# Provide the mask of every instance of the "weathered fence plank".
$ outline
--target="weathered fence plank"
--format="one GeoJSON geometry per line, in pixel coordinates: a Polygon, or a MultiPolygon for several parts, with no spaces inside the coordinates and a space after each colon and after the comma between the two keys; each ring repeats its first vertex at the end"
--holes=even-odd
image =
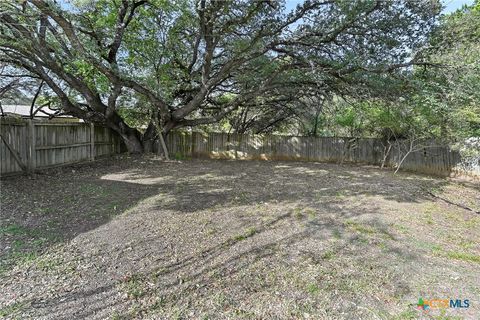
{"type": "Polygon", "coordinates": [[[27,167],[24,160],[21,158],[19,152],[13,147],[10,144],[4,136],[2,136],[2,141],[5,145],[8,150],[15,160],[17,164],[22,170],[26,171],[27,167]]]}
{"type": "MultiPolygon", "coordinates": [[[[289,160],[331,162],[341,163],[345,162],[381,165],[383,158],[384,147],[381,140],[373,138],[319,137],[307,137],[264,135],[213,133],[206,134],[197,132],[172,132],[167,136],[166,143],[171,155],[177,158],[191,157],[221,159],[289,160]]],[[[480,170],[472,172],[463,172],[458,168],[461,158],[458,152],[452,150],[447,146],[433,145],[421,151],[411,153],[402,164],[402,169],[437,175],[449,175],[456,173],[480,176],[480,170]]],[[[395,166],[399,163],[401,156],[396,149],[392,148],[386,164],[388,166],[395,166]]]]}
{"type": "MultiPolygon", "coordinates": [[[[170,132],[165,142],[172,157],[178,158],[191,157],[221,159],[295,160],[304,161],[335,162],[339,163],[348,162],[381,165],[384,147],[380,139],[368,138],[321,137],[309,137],[212,133],[206,134],[198,132],[170,132]]],[[[4,141],[0,141],[0,175],[86,161],[99,157],[119,153],[121,149],[121,138],[108,128],[81,123],[51,123],[28,121],[13,119],[0,119],[0,133],[4,141]],[[16,154],[9,150],[7,143],[10,147],[16,154]]],[[[464,174],[460,165],[462,160],[459,153],[446,146],[432,145],[426,148],[410,154],[401,165],[407,170],[439,175],[464,174]]],[[[401,154],[393,147],[387,160],[387,166],[394,166],[400,162],[401,154]]],[[[480,167],[466,173],[480,177],[480,167]]],[[[160,144],[155,144],[156,151],[161,152],[160,144]]]]}
{"type": "Polygon", "coordinates": [[[98,157],[110,155],[120,152],[120,138],[110,129],[83,123],[74,123],[70,122],[60,123],[36,122],[32,120],[1,118],[0,123],[0,133],[5,141],[0,141],[0,175],[15,173],[50,167],[92,160],[98,157]],[[24,166],[18,163],[16,156],[20,158],[24,166]],[[7,143],[17,154],[8,149],[7,143]]]}
{"type": "Polygon", "coordinates": [[[20,122],[15,122],[8,126],[4,126],[0,122],[0,135],[3,137],[0,140],[0,153],[1,157],[0,166],[0,172],[20,172],[26,169],[26,167],[23,167],[17,162],[16,155],[21,159],[23,164],[25,159],[27,159],[27,150],[25,142],[26,136],[26,122],[18,123],[20,122]],[[11,152],[8,147],[7,144],[15,151],[11,152]]]}

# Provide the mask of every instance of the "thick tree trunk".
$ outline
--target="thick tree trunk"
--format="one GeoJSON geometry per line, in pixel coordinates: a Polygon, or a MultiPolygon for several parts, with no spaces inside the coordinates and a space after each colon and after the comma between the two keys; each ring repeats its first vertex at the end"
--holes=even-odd
{"type": "Polygon", "coordinates": [[[144,148],[143,141],[141,133],[137,130],[128,126],[121,117],[114,113],[106,124],[109,127],[119,135],[122,139],[129,153],[144,153],[144,148]]]}
{"type": "Polygon", "coordinates": [[[154,142],[156,141],[149,139],[150,140],[145,140],[145,138],[142,142],[143,146],[143,152],[146,153],[153,153],[154,151],[154,142]]]}
{"type": "Polygon", "coordinates": [[[167,147],[163,138],[163,136],[160,136],[156,139],[152,139],[145,137],[141,137],[139,133],[134,132],[128,135],[121,135],[122,138],[126,146],[129,153],[149,153],[154,151],[154,144],[158,141],[160,149],[164,156],[168,161],[169,155],[167,147]]]}
{"type": "Polygon", "coordinates": [[[154,125],[153,122],[150,122],[142,137],[142,141],[145,154],[146,153],[150,153],[154,152],[155,138],[156,134],[156,130],[154,125]]]}
{"type": "MultiPolygon", "coordinates": [[[[157,142],[161,151],[167,160],[169,159],[169,153],[164,139],[166,135],[158,134],[158,130],[152,121],[143,134],[136,129],[129,127],[118,114],[114,113],[106,125],[119,134],[125,144],[129,153],[146,153],[153,152],[155,143],[157,142]]],[[[169,126],[170,130],[174,126],[169,126]]]]}
{"type": "Polygon", "coordinates": [[[126,146],[129,153],[143,153],[144,151],[144,147],[142,142],[139,137],[139,135],[135,132],[133,132],[129,134],[122,134],[121,136],[126,146]]]}
{"type": "Polygon", "coordinates": [[[117,131],[125,144],[129,153],[148,153],[154,151],[154,143],[158,142],[161,152],[168,161],[169,155],[167,147],[163,135],[159,135],[156,139],[147,134],[142,135],[141,133],[134,129],[129,128],[126,132],[118,132],[118,130],[113,130],[117,131]]]}

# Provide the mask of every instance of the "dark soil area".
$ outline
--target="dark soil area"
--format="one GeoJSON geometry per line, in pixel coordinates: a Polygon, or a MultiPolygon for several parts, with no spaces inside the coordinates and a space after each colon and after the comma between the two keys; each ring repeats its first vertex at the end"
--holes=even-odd
{"type": "Polygon", "coordinates": [[[480,184],[402,173],[397,175],[371,167],[298,162],[224,161],[199,160],[164,162],[154,158],[124,157],[89,164],[46,171],[33,177],[17,176],[1,180],[0,201],[0,317],[11,319],[286,319],[480,319],[480,214],[480,184]],[[416,310],[419,297],[426,299],[469,299],[470,307],[424,311],[416,310]]]}

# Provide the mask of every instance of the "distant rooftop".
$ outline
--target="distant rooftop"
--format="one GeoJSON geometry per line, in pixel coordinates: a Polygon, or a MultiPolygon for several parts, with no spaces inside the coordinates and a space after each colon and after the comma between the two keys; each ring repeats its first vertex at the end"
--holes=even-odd
{"type": "MultiPolygon", "coordinates": [[[[30,117],[30,112],[31,106],[27,105],[1,105],[2,110],[5,115],[15,115],[23,117],[30,117]]],[[[48,107],[44,107],[40,108],[34,108],[35,117],[40,117],[45,118],[49,117],[53,115],[56,118],[73,118],[72,116],[66,115],[54,115],[57,111],[48,107]]]]}

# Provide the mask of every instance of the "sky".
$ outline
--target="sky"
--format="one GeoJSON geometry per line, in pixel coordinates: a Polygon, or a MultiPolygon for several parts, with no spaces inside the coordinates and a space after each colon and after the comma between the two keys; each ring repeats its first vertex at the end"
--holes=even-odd
{"type": "MultiPolygon", "coordinates": [[[[444,14],[446,14],[454,11],[462,7],[464,4],[469,5],[473,4],[473,0],[442,0],[442,2],[445,7],[443,11],[444,14]]],[[[297,4],[301,3],[305,0],[286,0],[286,7],[287,11],[289,11],[295,8],[297,4]]]]}
{"type": "MultiPolygon", "coordinates": [[[[445,7],[443,11],[444,14],[446,14],[454,11],[462,7],[464,4],[469,5],[473,4],[473,0],[441,0],[441,1],[445,7]]],[[[297,5],[298,4],[303,2],[305,0],[286,0],[286,6],[287,12],[288,12],[294,9],[297,5]]],[[[68,6],[68,3],[72,0],[60,0],[58,1],[61,5],[65,6],[68,6]]]]}
{"type": "Polygon", "coordinates": [[[473,4],[473,0],[443,0],[442,3],[444,4],[445,8],[443,12],[444,13],[449,13],[458,9],[462,7],[464,4],[469,5],[473,4]]]}
{"type": "MultiPolygon", "coordinates": [[[[474,0],[441,0],[445,7],[443,13],[449,13],[456,10],[460,8],[465,4],[467,5],[471,5],[472,4],[474,0]]],[[[286,7],[287,11],[289,11],[295,8],[297,4],[301,3],[305,0],[286,0],[286,7]]],[[[68,2],[72,1],[70,0],[58,0],[58,2],[62,5],[68,5],[68,2]]]]}

